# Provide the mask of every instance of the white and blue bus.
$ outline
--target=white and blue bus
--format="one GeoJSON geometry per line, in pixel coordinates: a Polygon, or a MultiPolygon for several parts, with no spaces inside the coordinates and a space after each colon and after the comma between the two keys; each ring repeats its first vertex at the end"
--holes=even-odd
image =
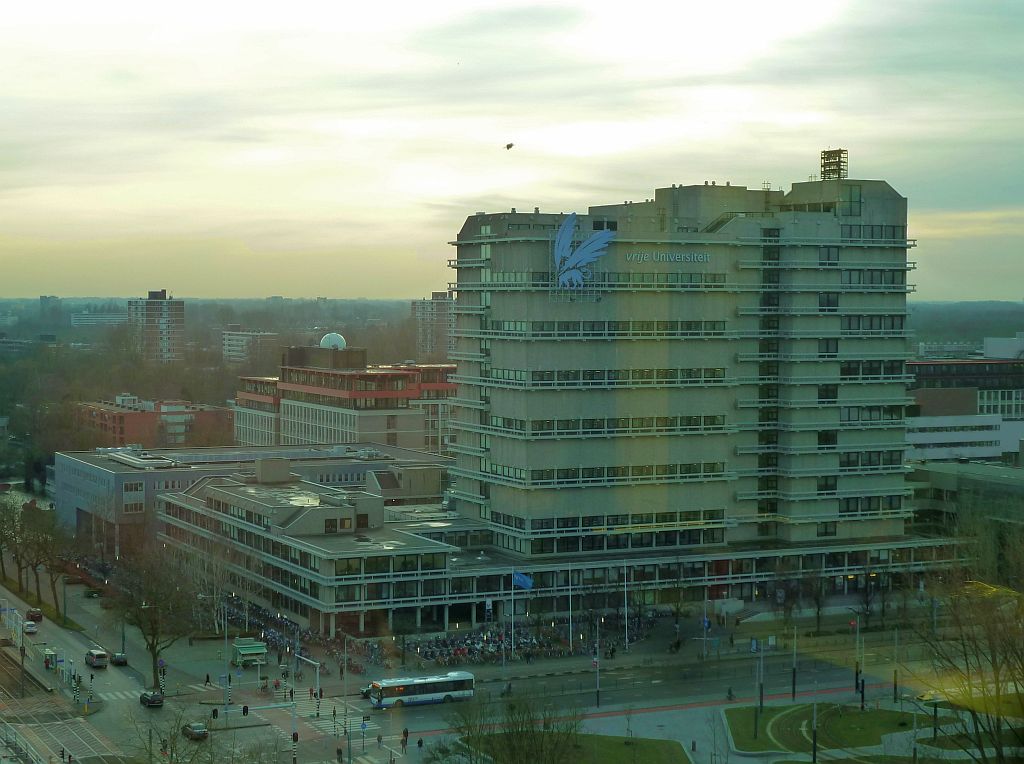
{"type": "Polygon", "coordinates": [[[441,703],[470,699],[474,696],[475,676],[467,672],[457,671],[438,676],[385,679],[373,681],[369,688],[369,700],[374,708],[400,707],[406,705],[441,703]]]}

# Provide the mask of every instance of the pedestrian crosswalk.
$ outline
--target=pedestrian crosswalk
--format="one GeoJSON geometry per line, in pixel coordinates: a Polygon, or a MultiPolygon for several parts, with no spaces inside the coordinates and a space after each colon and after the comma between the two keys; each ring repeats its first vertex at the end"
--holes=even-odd
{"type": "MultiPolygon", "coordinates": [[[[135,690],[124,690],[100,692],[94,692],[92,697],[109,702],[116,701],[134,700],[138,702],[140,694],[144,691],[143,687],[135,690]]],[[[213,689],[220,689],[214,686],[207,686],[200,683],[185,685],[166,688],[171,698],[176,693],[184,693],[201,692],[213,689]]],[[[87,690],[83,688],[83,697],[87,697],[87,690]]]]}

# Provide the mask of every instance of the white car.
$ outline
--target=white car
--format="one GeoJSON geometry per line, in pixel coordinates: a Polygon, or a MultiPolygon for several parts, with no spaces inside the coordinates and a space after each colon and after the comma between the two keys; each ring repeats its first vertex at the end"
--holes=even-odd
{"type": "Polygon", "coordinates": [[[38,632],[38,624],[35,622],[26,620],[23,626],[23,630],[25,634],[34,634],[38,632]]]}

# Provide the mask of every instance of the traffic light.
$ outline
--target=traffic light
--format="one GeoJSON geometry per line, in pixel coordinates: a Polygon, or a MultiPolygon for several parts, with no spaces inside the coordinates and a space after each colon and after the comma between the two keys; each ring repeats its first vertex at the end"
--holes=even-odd
{"type": "Polygon", "coordinates": [[[242,716],[247,716],[249,712],[249,708],[248,705],[243,705],[242,712],[242,716]]]}
{"type": "Polygon", "coordinates": [[[212,712],[212,718],[217,720],[218,716],[218,709],[213,707],[212,712]]]}
{"type": "Polygon", "coordinates": [[[298,740],[298,732],[293,732],[292,735],[292,742],[297,744],[298,740]]]}

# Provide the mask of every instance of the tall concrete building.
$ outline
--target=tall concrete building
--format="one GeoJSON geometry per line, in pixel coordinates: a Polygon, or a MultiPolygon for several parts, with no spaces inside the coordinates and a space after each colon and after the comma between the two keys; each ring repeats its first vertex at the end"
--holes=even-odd
{"type": "Polygon", "coordinates": [[[446,360],[455,349],[455,339],[454,335],[455,317],[452,311],[454,301],[450,292],[434,291],[430,299],[414,300],[411,305],[412,313],[416,328],[417,357],[422,361],[435,360],[446,360]]]}
{"type": "Polygon", "coordinates": [[[184,354],[184,337],[185,319],[184,302],[179,299],[168,298],[166,290],[150,291],[145,299],[132,299],[128,301],[128,319],[133,332],[134,341],[137,349],[146,361],[167,362],[183,360],[184,354]]]}
{"type": "Polygon", "coordinates": [[[496,545],[526,566],[564,558],[580,565],[605,560],[597,587],[638,575],[656,590],[698,575],[711,599],[751,600],[763,581],[814,568],[844,591],[864,585],[869,567],[908,563],[917,544],[905,523],[911,512],[904,476],[907,334],[905,327],[908,261],[907,200],[882,180],[848,180],[844,155],[838,168],[831,155],[821,181],[794,183],[789,193],[713,182],[659,188],[645,201],[592,206],[585,215],[518,212],[469,216],[456,239],[456,348],[458,394],[453,401],[454,505],[463,515],[481,518],[493,532],[496,545]],[[688,560],[699,562],[700,573],[687,572],[688,560]]]}

